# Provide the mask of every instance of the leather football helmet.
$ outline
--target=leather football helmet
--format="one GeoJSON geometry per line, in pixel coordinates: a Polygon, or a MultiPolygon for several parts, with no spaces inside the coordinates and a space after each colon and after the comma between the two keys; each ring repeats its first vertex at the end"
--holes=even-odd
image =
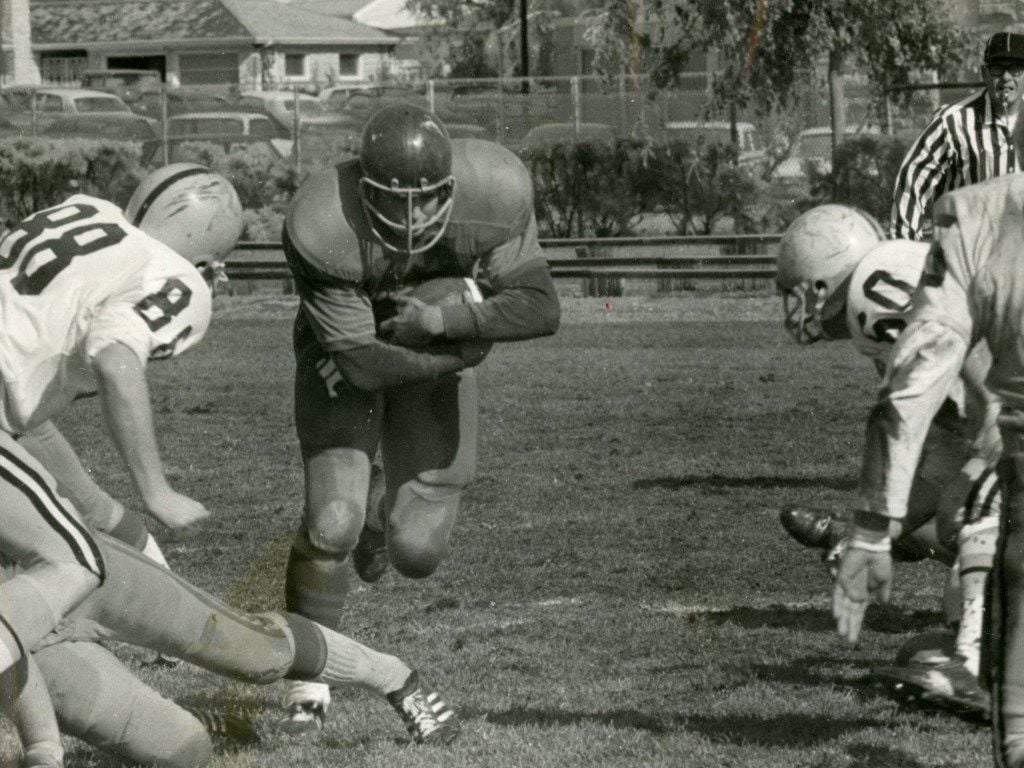
{"type": "Polygon", "coordinates": [[[452,211],[455,181],[452,175],[452,149],[447,130],[433,112],[412,104],[398,103],[382,107],[370,117],[363,131],[359,163],[361,167],[360,196],[371,228],[386,249],[409,256],[424,252],[436,244],[443,234],[452,211]]]}
{"type": "Polygon", "coordinates": [[[831,320],[845,323],[844,309],[849,279],[857,264],[866,253],[886,237],[882,228],[869,214],[847,205],[828,204],[818,206],[803,213],[788,227],[781,240],[777,266],[776,284],[783,297],[785,327],[800,344],[808,344],[831,337],[827,330],[831,320]]]}
{"type": "Polygon", "coordinates": [[[225,177],[201,165],[190,163],[176,163],[161,168],[145,178],[133,194],[126,207],[125,217],[135,226],[168,246],[195,265],[221,260],[234,248],[243,230],[242,209],[236,190],[225,177]]]}

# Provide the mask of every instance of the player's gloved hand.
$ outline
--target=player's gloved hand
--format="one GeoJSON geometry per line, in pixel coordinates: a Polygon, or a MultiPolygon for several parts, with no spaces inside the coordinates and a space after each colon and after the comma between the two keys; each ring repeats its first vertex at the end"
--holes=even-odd
{"type": "Polygon", "coordinates": [[[209,518],[210,513],[201,503],[170,488],[149,494],[144,501],[147,512],[170,529],[179,536],[187,532],[191,532],[209,518]]]}
{"type": "Polygon", "coordinates": [[[403,346],[411,347],[424,346],[444,334],[444,324],[441,307],[427,304],[421,300],[410,296],[397,295],[394,300],[397,308],[396,314],[381,324],[381,333],[388,341],[403,346]]]}
{"type": "Polygon", "coordinates": [[[857,642],[868,603],[873,598],[883,604],[889,601],[893,572],[889,538],[880,541],[866,541],[854,535],[850,540],[840,562],[832,595],[832,612],[836,622],[839,635],[851,643],[857,642]]]}

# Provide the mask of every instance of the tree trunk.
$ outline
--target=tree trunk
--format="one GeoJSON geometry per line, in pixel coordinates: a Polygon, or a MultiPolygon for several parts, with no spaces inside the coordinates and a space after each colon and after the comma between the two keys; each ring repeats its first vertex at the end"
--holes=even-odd
{"type": "Polygon", "coordinates": [[[834,50],[829,52],[828,73],[830,101],[832,164],[833,174],[833,199],[835,195],[835,163],[838,147],[844,138],[846,131],[846,119],[843,74],[844,76],[844,53],[834,50]]]}
{"type": "Polygon", "coordinates": [[[5,68],[5,72],[14,84],[39,84],[41,77],[32,53],[31,28],[29,10],[29,0],[0,0],[0,39],[12,46],[12,52],[7,61],[11,65],[5,68]]]}

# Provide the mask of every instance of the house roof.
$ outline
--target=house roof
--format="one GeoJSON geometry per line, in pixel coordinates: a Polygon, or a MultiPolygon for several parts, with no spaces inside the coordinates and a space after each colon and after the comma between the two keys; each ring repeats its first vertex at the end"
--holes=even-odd
{"type": "Polygon", "coordinates": [[[371,0],[352,15],[354,20],[363,24],[383,30],[409,30],[444,23],[438,20],[429,20],[420,15],[410,12],[406,7],[406,0],[371,0]]]}
{"type": "Polygon", "coordinates": [[[398,41],[385,32],[344,18],[328,16],[274,0],[91,0],[87,2],[69,2],[58,0],[35,0],[30,6],[33,46],[70,47],[101,43],[123,43],[230,41],[263,44],[364,44],[390,45],[398,41]]]}
{"type": "Polygon", "coordinates": [[[352,18],[359,9],[366,5],[369,0],[280,0],[312,12],[346,18],[352,18]]]}
{"type": "Polygon", "coordinates": [[[234,14],[259,42],[286,43],[306,43],[325,42],[344,43],[393,44],[398,42],[394,37],[378,29],[343,17],[323,14],[293,3],[283,3],[276,0],[218,0],[234,14]]]}

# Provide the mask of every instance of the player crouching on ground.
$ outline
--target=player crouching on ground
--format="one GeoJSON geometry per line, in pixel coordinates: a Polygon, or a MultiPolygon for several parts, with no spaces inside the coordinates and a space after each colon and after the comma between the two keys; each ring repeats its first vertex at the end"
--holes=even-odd
{"type": "MultiPolygon", "coordinates": [[[[950,620],[960,619],[956,638],[941,642],[952,655],[935,654],[927,666],[916,662],[876,670],[876,676],[900,695],[921,697],[983,712],[988,709],[988,696],[978,683],[985,581],[995,554],[1001,498],[992,468],[1001,447],[995,423],[997,409],[983,382],[991,360],[986,346],[978,345],[965,363],[958,384],[931,423],[924,452],[915,472],[903,535],[892,544],[894,559],[915,560],[927,556],[958,567],[951,575],[960,588],[950,620]]],[[[851,339],[858,350],[872,361],[880,375],[884,375],[891,349],[907,321],[929,248],[928,244],[909,241],[883,241],[880,227],[864,213],[844,206],[824,205],[806,212],[788,228],[782,239],[778,267],[778,286],[784,297],[786,329],[803,345],[820,340],[851,339]]],[[[848,545],[844,523],[835,515],[796,508],[783,510],[779,518],[788,532],[805,545],[829,549],[830,569],[834,570],[848,545]]],[[[877,408],[869,415],[860,487],[876,487],[884,465],[879,450],[883,427],[877,408]]]]}
{"type": "MultiPolygon", "coordinates": [[[[475,478],[477,447],[478,396],[475,369],[492,342],[530,339],[555,333],[560,317],[559,300],[538,240],[531,175],[520,159],[496,142],[451,138],[435,114],[413,104],[392,104],[373,113],[363,131],[360,157],[312,174],[294,196],[286,216],[282,243],[301,301],[294,328],[296,424],[305,471],[304,515],[290,552],[286,572],[286,607],[330,627],[340,622],[353,568],[366,583],[378,581],[390,565],[405,577],[422,578],[434,573],[446,556],[464,489],[475,478]],[[383,469],[373,462],[380,450],[383,469]]],[[[292,732],[322,728],[329,692],[321,685],[294,685],[286,692],[282,727],[292,732]]]]}

